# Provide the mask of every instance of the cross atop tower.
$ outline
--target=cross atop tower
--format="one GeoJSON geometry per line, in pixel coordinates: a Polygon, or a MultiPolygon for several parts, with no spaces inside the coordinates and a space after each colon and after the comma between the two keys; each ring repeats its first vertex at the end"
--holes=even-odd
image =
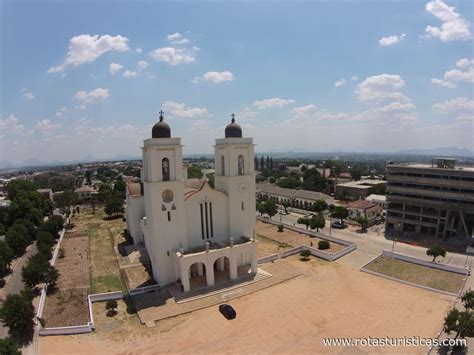
{"type": "Polygon", "coordinates": [[[235,115],[233,112],[231,115],[231,122],[234,123],[235,123],[235,115]]]}
{"type": "Polygon", "coordinates": [[[164,115],[163,117],[164,113],[163,110],[160,110],[159,113],[160,114],[159,118],[160,122],[163,121],[164,117],[164,115]]]}

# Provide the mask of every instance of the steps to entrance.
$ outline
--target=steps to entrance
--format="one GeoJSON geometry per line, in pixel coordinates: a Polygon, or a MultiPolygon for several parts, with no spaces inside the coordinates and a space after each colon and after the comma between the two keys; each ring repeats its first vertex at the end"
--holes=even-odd
{"type": "Polygon", "coordinates": [[[183,303],[210,296],[226,292],[253,283],[266,279],[272,276],[271,274],[259,268],[256,274],[251,274],[232,280],[225,281],[215,285],[187,292],[182,292],[179,284],[174,284],[168,288],[168,292],[172,295],[176,303],[183,303]]]}

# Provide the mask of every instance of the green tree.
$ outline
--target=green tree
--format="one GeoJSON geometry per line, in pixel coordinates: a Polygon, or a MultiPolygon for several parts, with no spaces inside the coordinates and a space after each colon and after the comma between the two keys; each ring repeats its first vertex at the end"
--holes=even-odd
{"type": "Polygon", "coordinates": [[[105,208],[105,213],[109,216],[115,216],[119,214],[124,212],[123,201],[121,197],[114,195],[107,197],[105,208]]]}
{"type": "Polygon", "coordinates": [[[64,212],[69,208],[75,205],[79,202],[78,201],[77,195],[73,191],[69,190],[66,190],[62,192],[62,193],[54,195],[54,200],[57,208],[64,212]]]}
{"type": "Polygon", "coordinates": [[[431,245],[426,251],[426,254],[433,257],[433,260],[431,261],[435,262],[436,258],[440,256],[444,257],[446,254],[446,250],[442,247],[438,245],[434,244],[435,245],[431,245]]]}
{"type": "Polygon", "coordinates": [[[36,191],[38,188],[36,184],[32,181],[28,180],[17,179],[15,180],[11,180],[6,186],[6,190],[8,197],[11,201],[16,199],[19,192],[32,191],[36,191]]]}
{"type": "Polygon", "coordinates": [[[325,221],[324,217],[320,214],[318,214],[318,215],[310,219],[310,223],[309,225],[310,229],[314,230],[315,228],[319,233],[319,229],[325,227],[325,221]]]}
{"type": "Polygon", "coordinates": [[[36,246],[37,246],[38,253],[44,255],[48,260],[51,256],[51,250],[54,244],[54,240],[50,232],[44,231],[40,231],[38,234],[36,246]]]}
{"type": "Polygon", "coordinates": [[[9,328],[9,333],[12,337],[20,339],[27,339],[33,334],[34,324],[33,320],[35,316],[35,313],[33,305],[30,299],[23,294],[8,294],[4,302],[0,307],[0,319],[5,326],[9,328]]]}
{"type": "Polygon", "coordinates": [[[287,200],[282,200],[284,201],[280,204],[283,206],[285,214],[287,214],[288,213],[287,209],[290,205],[290,202],[287,200]]]}
{"type": "Polygon", "coordinates": [[[106,303],[106,309],[108,312],[108,314],[116,314],[116,309],[118,305],[116,300],[108,300],[106,303]]]}
{"type": "Polygon", "coordinates": [[[446,316],[444,320],[444,330],[447,334],[456,333],[455,338],[456,339],[459,337],[463,338],[468,337],[474,337],[474,312],[467,310],[461,311],[453,307],[450,312],[446,316]]]}
{"type": "Polygon", "coordinates": [[[10,271],[10,266],[15,256],[14,252],[5,241],[0,241],[0,277],[3,277],[7,275],[10,271]]]}
{"type": "Polygon", "coordinates": [[[215,188],[215,176],[214,178],[215,174],[214,173],[210,173],[206,175],[208,179],[208,183],[210,187],[215,188]]]}
{"type": "Polygon", "coordinates": [[[14,252],[16,256],[21,256],[25,252],[27,245],[31,244],[32,240],[28,232],[28,230],[24,225],[20,224],[16,224],[10,227],[5,236],[5,240],[8,245],[14,252]]]}
{"type": "Polygon", "coordinates": [[[341,223],[344,223],[344,218],[345,220],[348,216],[349,214],[348,209],[342,206],[334,206],[334,208],[331,214],[333,218],[335,218],[340,219],[341,223]]]}
{"type": "Polygon", "coordinates": [[[467,290],[461,298],[462,301],[465,308],[470,310],[474,309],[474,291],[472,290],[467,290]]]}
{"type": "Polygon", "coordinates": [[[279,179],[276,184],[280,187],[283,188],[295,189],[301,186],[301,183],[299,179],[294,177],[285,177],[279,179]]]}
{"type": "Polygon", "coordinates": [[[105,203],[108,198],[113,194],[113,189],[112,185],[107,183],[104,183],[100,185],[97,197],[100,202],[105,203]]]}
{"type": "Polygon", "coordinates": [[[113,190],[114,194],[119,196],[123,199],[125,198],[126,184],[122,177],[123,176],[118,176],[114,184],[113,190]]]}
{"type": "Polygon", "coordinates": [[[362,231],[366,231],[368,227],[369,223],[369,221],[367,217],[365,216],[360,216],[357,220],[357,222],[361,228],[362,231]]]}
{"type": "Polygon", "coordinates": [[[195,165],[190,165],[187,170],[189,179],[194,178],[201,179],[203,176],[202,170],[199,166],[195,165]]]}
{"type": "Polygon", "coordinates": [[[298,224],[302,224],[305,225],[306,229],[307,230],[310,225],[310,219],[305,217],[301,217],[299,218],[298,218],[297,222],[298,224]]]}
{"type": "Polygon", "coordinates": [[[9,338],[3,338],[5,339],[0,339],[0,354],[3,355],[21,355],[21,351],[17,349],[16,344],[9,338]]]}
{"type": "Polygon", "coordinates": [[[47,272],[50,265],[47,258],[43,255],[39,254],[35,254],[35,255],[29,258],[25,266],[23,266],[21,273],[24,284],[31,289],[35,288],[36,286],[45,281],[45,276],[47,272]]]}
{"type": "Polygon", "coordinates": [[[328,205],[325,200],[321,199],[319,199],[315,201],[312,206],[313,211],[320,213],[321,213],[327,209],[328,207],[328,205]]]}
{"type": "Polygon", "coordinates": [[[284,230],[284,225],[283,224],[279,224],[277,227],[278,232],[283,232],[284,230]]]}
{"type": "Polygon", "coordinates": [[[268,200],[264,202],[264,208],[265,212],[270,218],[277,214],[278,211],[277,208],[275,201],[271,200],[268,200]]]}
{"type": "Polygon", "coordinates": [[[2,224],[0,224],[0,236],[1,236],[5,235],[6,231],[6,229],[4,225],[2,224]]]}
{"type": "Polygon", "coordinates": [[[300,251],[300,255],[302,258],[301,260],[305,261],[309,260],[310,255],[311,257],[311,252],[307,249],[306,249],[301,252],[300,251]]]}

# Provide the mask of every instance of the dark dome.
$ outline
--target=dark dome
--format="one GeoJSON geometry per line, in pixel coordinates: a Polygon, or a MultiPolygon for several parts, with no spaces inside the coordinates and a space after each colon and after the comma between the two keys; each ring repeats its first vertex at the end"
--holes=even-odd
{"type": "Polygon", "coordinates": [[[158,122],[153,126],[152,131],[152,138],[170,138],[171,136],[171,130],[169,125],[165,122],[162,120],[164,119],[162,110],[160,113],[159,122],[158,122]]]}
{"type": "Polygon", "coordinates": [[[235,122],[235,116],[236,115],[232,114],[232,118],[231,123],[226,126],[225,131],[225,138],[242,138],[242,128],[236,123],[235,122]]]}

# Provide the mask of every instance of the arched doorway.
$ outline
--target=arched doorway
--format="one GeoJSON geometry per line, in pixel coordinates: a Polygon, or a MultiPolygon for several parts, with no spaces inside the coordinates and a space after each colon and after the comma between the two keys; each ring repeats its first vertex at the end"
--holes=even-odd
{"type": "Polygon", "coordinates": [[[215,260],[213,266],[215,281],[216,283],[228,280],[230,280],[230,261],[228,257],[224,256],[215,260]]]}
{"type": "Polygon", "coordinates": [[[188,278],[189,276],[190,286],[190,290],[200,288],[206,286],[206,267],[204,263],[200,262],[195,262],[189,267],[188,278]]]}

